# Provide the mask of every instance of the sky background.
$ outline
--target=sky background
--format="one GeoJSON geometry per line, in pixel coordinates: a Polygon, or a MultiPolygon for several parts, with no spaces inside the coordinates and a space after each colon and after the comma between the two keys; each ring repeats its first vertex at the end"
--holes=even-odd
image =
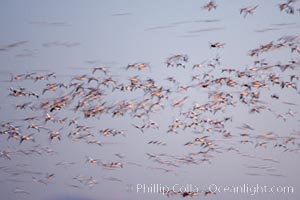
{"type": "MultiPolygon", "coordinates": [[[[11,75],[35,72],[40,74],[55,72],[57,77],[53,82],[69,83],[72,77],[85,74],[91,74],[92,68],[99,65],[107,67],[115,79],[125,81],[136,75],[144,79],[153,78],[159,83],[172,88],[165,78],[172,75],[183,85],[191,85],[191,75],[204,73],[210,70],[196,71],[192,69],[193,64],[209,61],[219,55],[221,59],[221,67],[242,70],[253,65],[253,61],[258,58],[248,56],[249,51],[288,35],[300,35],[299,12],[292,15],[279,11],[278,4],[284,2],[273,0],[260,1],[250,0],[215,1],[218,8],[209,12],[201,8],[209,1],[197,0],[132,1],[73,0],[67,1],[1,0],[0,5],[0,49],[16,42],[24,41],[23,44],[0,51],[0,97],[1,101],[0,116],[1,123],[12,121],[19,125],[26,127],[28,123],[20,120],[28,116],[43,116],[43,111],[34,112],[29,110],[21,111],[15,109],[15,105],[24,102],[24,99],[9,97],[9,87],[23,86],[40,94],[47,82],[32,81],[10,82],[11,75]],[[186,68],[167,68],[165,62],[167,58],[177,54],[186,54],[190,58],[186,68]],[[149,63],[151,69],[143,71],[126,70],[127,64],[136,62],[149,63]],[[256,12],[244,18],[239,12],[240,8],[258,5],[256,12]],[[208,46],[215,42],[226,43],[223,49],[213,49],[208,46]],[[217,29],[213,31],[202,31],[208,29],[217,29]],[[263,31],[270,28],[275,30],[263,31]]],[[[164,199],[169,198],[158,194],[142,194],[135,191],[128,192],[128,187],[143,184],[157,183],[167,185],[178,183],[182,185],[191,184],[201,187],[206,187],[211,184],[226,185],[256,184],[294,186],[295,194],[259,194],[254,196],[243,194],[228,194],[224,193],[205,197],[209,199],[274,199],[299,199],[300,183],[297,173],[300,165],[298,152],[284,152],[271,146],[267,148],[256,148],[252,145],[242,145],[234,139],[222,141],[219,137],[212,136],[221,146],[238,148],[242,153],[238,154],[232,151],[215,154],[210,163],[202,163],[198,165],[183,165],[168,174],[150,167],[160,167],[145,155],[147,153],[163,153],[181,156],[197,151],[197,147],[187,148],[182,145],[197,136],[190,131],[182,131],[178,134],[166,134],[167,127],[175,119],[179,117],[180,110],[167,107],[160,112],[151,114],[150,118],[161,125],[160,130],[148,130],[143,134],[132,127],[131,123],[140,124],[142,122],[127,116],[113,119],[110,115],[104,115],[99,118],[85,119],[80,115],[68,109],[54,116],[81,117],[78,123],[93,127],[92,131],[97,135],[99,130],[107,127],[126,130],[126,136],[104,137],[99,139],[109,144],[101,147],[71,140],[67,136],[70,128],[64,127],[63,140],[49,142],[47,132],[34,135],[38,138],[35,143],[25,143],[19,146],[18,141],[6,140],[6,136],[0,136],[0,151],[6,150],[13,151],[30,148],[38,144],[49,147],[58,153],[53,154],[24,156],[16,155],[10,160],[0,157],[0,190],[4,200],[22,199],[63,200],[92,199],[164,199]],[[107,170],[85,162],[87,156],[111,162],[121,160],[113,154],[118,153],[125,155],[124,162],[129,164],[118,170],[107,170]],[[98,183],[92,187],[85,186],[73,178],[80,175],[95,178],[98,183]],[[47,185],[34,182],[33,177],[43,178],[48,173],[55,173],[55,178],[47,185]],[[252,169],[248,165],[273,167],[279,176],[272,176],[263,171],[252,169]],[[167,142],[166,146],[146,145],[150,140],[161,140],[167,142]],[[69,167],[55,166],[61,161],[77,163],[69,167]],[[31,194],[20,194],[14,193],[15,188],[20,188],[31,194]],[[262,158],[271,158],[279,162],[267,162],[262,158]],[[117,178],[122,181],[108,181],[109,177],[117,178]],[[30,170],[36,174],[23,173],[22,170],[30,170]],[[11,171],[19,171],[21,175],[12,175],[11,171]],[[248,173],[259,173],[253,177],[248,173]],[[76,188],[70,185],[81,186],[76,188]]],[[[248,109],[245,105],[227,109],[225,113],[209,117],[221,119],[225,116],[232,116],[234,121],[225,126],[234,134],[242,133],[237,127],[245,123],[255,127],[254,135],[273,132],[282,137],[294,132],[299,132],[299,105],[294,106],[281,103],[285,101],[299,103],[299,90],[281,90],[278,86],[261,90],[262,100],[279,113],[286,113],[291,109],[297,114],[285,122],[276,118],[271,112],[263,112],[257,115],[249,114],[248,109]],[[267,96],[274,93],[280,94],[280,101],[275,102],[267,96]]],[[[289,49],[281,49],[262,54],[258,59],[266,59],[270,64],[287,63],[292,59],[299,60],[299,53],[291,53],[289,49]]],[[[207,91],[192,90],[187,93],[173,93],[170,98],[170,103],[185,96],[189,97],[189,105],[196,103],[202,104],[207,102],[207,91]]],[[[109,105],[125,99],[144,99],[143,94],[138,92],[131,94],[107,90],[109,105]]],[[[288,75],[294,74],[299,75],[299,68],[284,73],[276,71],[280,76],[287,79],[288,75]]],[[[62,127],[56,124],[47,124],[50,129],[58,129],[62,127]]],[[[45,100],[54,98],[51,92],[42,97],[45,100]]],[[[220,71],[215,71],[214,76],[221,76],[220,71]]],[[[295,8],[300,8],[300,3],[294,3],[295,8]]],[[[24,134],[29,130],[23,128],[24,134]]],[[[25,101],[32,100],[25,97],[25,101]]]]}

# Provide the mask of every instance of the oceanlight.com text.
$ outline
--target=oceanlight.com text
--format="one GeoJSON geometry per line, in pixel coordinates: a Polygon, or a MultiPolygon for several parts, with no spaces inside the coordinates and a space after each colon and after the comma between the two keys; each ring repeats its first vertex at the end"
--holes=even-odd
{"type": "Polygon", "coordinates": [[[177,193],[194,193],[209,192],[213,194],[222,193],[245,194],[250,195],[254,195],[266,193],[277,193],[294,194],[294,187],[292,186],[270,185],[252,184],[230,185],[225,185],[211,184],[207,186],[201,186],[190,184],[179,184],[177,183],[172,185],[154,184],[137,184],[135,189],[137,193],[160,193],[167,196],[170,192],[177,193]]]}

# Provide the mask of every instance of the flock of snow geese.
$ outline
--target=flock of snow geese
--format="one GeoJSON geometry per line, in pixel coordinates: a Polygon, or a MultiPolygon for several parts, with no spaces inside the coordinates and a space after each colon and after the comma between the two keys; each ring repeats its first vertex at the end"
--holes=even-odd
{"type": "MultiPolygon", "coordinates": [[[[247,53],[254,60],[250,67],[225,68],[222,64],[222,59],[218,54],[215,58],[198,63],[191,63],[188,55],[184,54],[172,55],[165,60],[161,70],[177,70],[190,72],[190,84],[184,86],[176,76],[165,77],[162,81],[157,79],[150,71],[153,66],[147,62],[136,62],[126,65],[119,74],[114,74],[109,66],[95,66],[86,73],[74,76],[67,80],[60,81],[60,74],[56,72],[39,72],[35,71],[13,74],[9,81],[11,85],[7,91],[3,91],[15,104],[13,109],[17,116],[27,116],[20,119],[1,121],[0,136],[2,143],[9,143],[13,148],[4,149],[0,146],[0,155],[1,163],[9,162],[20,156],[48,156],[57,154],[56,150],[51,148],[52,143],[67,140],[106,148],[102,138],[110,138],[124,136],[128,134],[146,134],[159,133],[154,140],[146,141],[145,145],[154,146],[154,148],[167,148],[169,141],[162,140],[160,135],[167,135],[171,139],[174,134],[191,134],[192,138],[182,142],[182,149],[192,148],[188,155],[182,155],[146,152],[145,159],[153,163],[151,169],[169,173],[175,172],[183,165],[191,165],[212,164],[214,157],[221,153],[232,152],[249,157],[238,148],[244,145],[256,149],[272,148],[280,149],[285,153],[298,153],[300,149],[300,129],[280,136],[276,132],[258,133],[251,123],[246,122],[232,129],[231,124],[239,117],[226,110],[247,109],[249,115],[259,115],[263,113],[269,113],[274,116],[274,120],[285,124],[289,120],[299,120],[299,102],[281,101],[287,90],[299,99],[299,78],[300,60],[296,60],[300,52],[300,35],[288,35],[258,46],[247,53]],[[284,63],[273,63],[262,57],[266,52],[288,50],[296,58],[284,63]],[[87,126],[89,120],[101,121],[103,117],[113,120],[123,118],[129,124],[127,130],[119,128],[117,123],[114,127],[108,127],[101,123],[96,126],[87,126]],[[157,121],[156,117],[166,111],[171,113],[164,122],[157,121]],[[275,101],[287,110],[284,112],[279,112],[269,101],[275,101]],[[193,94],[201,94],[201,102],[194,98],[193,94]],[[49,140],[49,145],[41,144],[45,139],[49,140]],[[225,141],[230,141],[232,146],[223,145],[225,141]],[[138,74],[130,77],[132,73],[138,74]],[[140,74],[146,74],[146,78],[140,74]]],[[[126,161],[126,156],[121,152],[116,154],[108,161],[88,155],[81,160],[88,165],[94,165],[103,169],[118,170],[132,166],[145,167],[143,163],[126,161]]],[[[0,171],[18,179],[21,174],[31,174],[30,181],[46,185],[50,184],[55,180],[56,174],[52,173],[41,174],[30,170],[15,170],[5,166],[0,166],[0,171]]],[[[72,177],[76,183],[68,185],[75,188],[92,187],[100,182],[92,176],[79,176],[72,177]]],[[[280,11],[290,14],[297,14],[300,10],[294,7],[295,0],[288,0],[278,5],[280,11]]],[[[212,42],[206,47],[212,51],[226,51],[226,44],[221,42],[212,42]]],[[[260,6],[256,6],[240,8],[240,14],[244,17],[254,14],[260,6]]],[[[214,1],[210,1],[201,8],[211,12],[217,10],[218,6],[214,1]]],[[[198,195],[192,192],[178,192],[170,191],[169,196],[176,195],[184,197],[192,197],[198,195]]],[[[70,167],[78,163],[70,161],[56,162],[53,167],[63,166],[70,167]]],[[[17,186],[14,192],[30,196],[30,192],[17,186]]],[[[126,181],[115,177],[105,177],[106,180],[126,183],[126,181]]],[[[258,157],[266,162],[280,162],[271,158],[258,157]]],[[[275,168],[262,166],[266,172],[274,172],[275,168]]],[[[0,48],[1,51],[20,44],[16,43],[0,48]]],[[[205,191],[204,196],[212,193],[205,191]]]]}

